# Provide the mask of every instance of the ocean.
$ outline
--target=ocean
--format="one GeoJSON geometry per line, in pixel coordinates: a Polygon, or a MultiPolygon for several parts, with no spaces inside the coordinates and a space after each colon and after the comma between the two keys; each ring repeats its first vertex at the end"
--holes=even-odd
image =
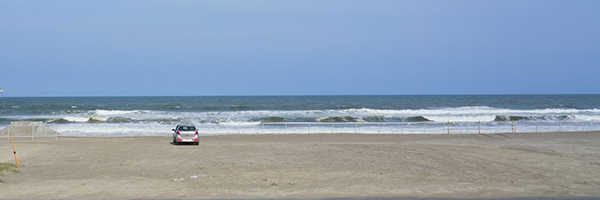
{"type": "Polygon", "coordinates": [[[561,131],[585,131],[600,130],[600,95],[392,95],[380,96],[225,96],[139,97],[5,97],[6,109],[0,110],[0,129],[10,125],[10,121],[39,121],[64,135],[169,135],[176,124],[194,124],[198,129],[199,133],[204,135],[245,134],[328,133],[441,133],[483,133],[561,131]]]}

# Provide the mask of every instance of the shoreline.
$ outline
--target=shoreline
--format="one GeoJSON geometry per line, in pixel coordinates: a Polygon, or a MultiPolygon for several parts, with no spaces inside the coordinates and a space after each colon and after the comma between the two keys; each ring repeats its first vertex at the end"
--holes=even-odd
{"type": "MultiPolygon", "coordinates": [[[[201,136],[200,145],[172,145],[169,137],[129,138],[92,137],[25,140],[14,140],[20,166],[19,173],[0,176],[5,183],[0,183],[0,199],[25,198],[48,199],[69,198],[293,198],[380,197],[445,197],[468,198],[527,197],[558,197],[571,196],[598,197],[600,184],[600,131],[585,132],[552,132],[530,133],[479,134],[294,134],[201,136]]],[[[0,140],[0,163],[14,163],[10,141],[0,140]]]]}

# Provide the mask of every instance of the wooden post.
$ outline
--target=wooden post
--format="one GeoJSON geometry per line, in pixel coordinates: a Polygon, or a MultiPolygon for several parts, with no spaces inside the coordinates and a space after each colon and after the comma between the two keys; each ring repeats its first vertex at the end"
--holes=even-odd
{"type": "Polygon", "coordinates": [[[19,166],[16,152],[13,139],[12,134],[13,133],[9,131],[10,136],[13,149],[13,151],[16,163],[16,167],[19,168],[19,166]]]}

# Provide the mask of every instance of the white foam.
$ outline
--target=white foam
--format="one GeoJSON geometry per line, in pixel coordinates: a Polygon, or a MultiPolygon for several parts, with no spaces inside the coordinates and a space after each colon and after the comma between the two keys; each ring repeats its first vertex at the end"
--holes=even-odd
{"type": "Polygon", "coordinates": [[[64,119],[71,122],[77,122],[81,123],[84,122],[88,122],[90,120],[103,121],[107,120],[106,119],[102,117],[86,116],[67,116],[62,118],[64,119]]]}
{"type": "MultiPolygon", "coordinates": [[[[222,126],[246,126],[258,124],[257,120],[262,118],[279,117],[288,119],[297,118],[315,119],[325,117],[341,117],[350,116],[358,119],[376,116],[382,116],[386,118],[402,118],[417,117],[421,116],[435,122],[460,121],[472,122],[483,121],[493,121],[496,116],[511,116],[530,117],[533,119],[543,118],[547,120],[599,121],[600,121],[600,110],[596,109],[579,110],[575,109],[552,109],[522,110],[495,108],[483,106],[474,106],[470,107],[419,109],[392,110],[363,108],[359,109],[327,110],[279,110],[271,111],[267,110],[245,111],[233,111],[189,112],[158,111],[140,110],[95,110],[84,113],[64,113],[57,115],[46,115],[37,117],[51,119],[58,119],[62,118],[72,122],[88,122],[93,115],[93,120],[102,121],[112,117],[129,118],[138,121],[159,121],[163,119],[168,123],[211,123],[218,124],[222,126]],[[561,116],[569,116],[567,120],[561,116]]],[[[19,119],[19,115],[12,118],[19,119]]]]}
{"type": "Polygon", "coordinates": [[[573,117],[572,118],[578,121],[600,121],[600,115],[573,115],[573,117]]]}
{"type": "Polygon", "coordinates": [[[428,116],[426,114],[425,118],[432,121],[437,122],[449,122],[447,121],[454,122],[476,122],[480,121],[485,122],[490,122],[494,121],[496,116],[494,115],[479,115],[473,116],[453,115],[448,115],[428,116]]]}
{"type": "Polygon", "coordinates": [[[368,109],[369,108],[356,109],[334,110],[302,110],[280,111],[268,111],[264,110],[252,111],[235,111],[213,112],[189,112],[167,113],[153,113],[152,116],[156,118],[168,118],[195,119],[199,121],[229,122],[244,122],[259,118],[277,117],[288,118],[311,118],[315,119],[323,117],[337,117],[350,116],[360,118],[375,116],[382,116],[390,118],[404,118],[422,116],[430,120],[441,122],[446,121],[493,121],[496,116],[530,116],[534,117],[551,116],[567,116],[577,114],[579,119],[585,119],[584,115],[590,118],[597,118],[594,116],[600,116],[600,112],[596,109],[590,110],[564,109],[519,110],[494,108],[483,106],[474,107],[445,108],[429,109],[420,109],[414,110],[410,109],[400,110],[368,109]]]}
{"type": "Polygon", "coordinates": [[[261,124],[261,122],[237,122],[229,121],[227,122],[221,122],[217,123],[220,125],[229,126],[257,126],[261,124]]]}
{"type": "Polygon", "coordinates": [[[48,124],[47,126],[59,132],[64,135],[81,135],[85,136],[102,135],[167,135],[171,134],[171,129],[175,127],[171,125],[151,124],[114,124],[92,123],[80,123],[76,124],[48,124]]]}
{"type": "Polygon", "coordinates": [[[127,115],[132,114],[148,112],[150,111],[134,110],[95,110],[91,112],[97,114],[95,115],[108,116],[127,115]]]}

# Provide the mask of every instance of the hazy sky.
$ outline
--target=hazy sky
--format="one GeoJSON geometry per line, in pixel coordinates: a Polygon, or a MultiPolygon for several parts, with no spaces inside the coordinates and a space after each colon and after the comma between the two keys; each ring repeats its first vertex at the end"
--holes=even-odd
{"type": "Polygon", "coordinates": [[[196,96],[231,95],[319,95],[488,94],[600,94],[600,1],[505,0],[473,1],[373,1],[322,1],[49,1],[24,1],[0,0],[0,83],[6,96],[158,96],[173,95],[196,96]]]}

